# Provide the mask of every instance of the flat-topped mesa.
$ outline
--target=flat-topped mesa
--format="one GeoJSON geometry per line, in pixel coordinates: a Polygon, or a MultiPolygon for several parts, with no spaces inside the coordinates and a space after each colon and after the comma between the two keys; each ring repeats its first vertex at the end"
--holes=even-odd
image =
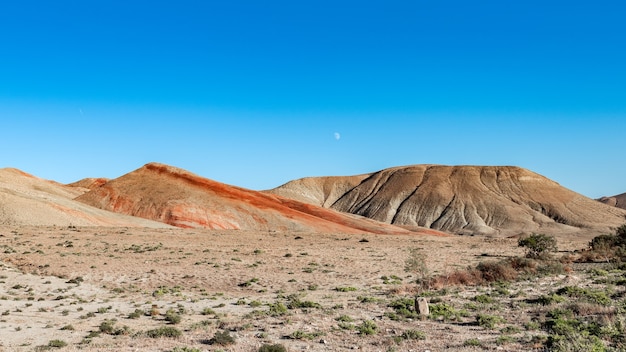
{"type": "Polygon", "coordinates": [[[370,174],[345,178],[339,177],[309,178],[290,182],[267,192],[285,196],[298,195],[298,199],[340,211],[363,216],[387,223],[406,227],[420,226],[458,234],[490,234],[513,235],[536,232],[576,232],[582,229],[603,232],[626,222],[626,212],[621,209],[612,208],[576,193],[543,176],[519,167],[509,166],[467,166],[413,165],[386,169],[370,174]],[[336,191],[340,188],[345,189],[343,193],[336,191]]]}
{"type": "Polygon", "coordinates": [[[201,177],[185,170],[170,166],[156,163],[150,163],[132,172],[110,181],[76,198],[78,201],[107,210],[159,221],[175,226],[191,228],[234,229],[262,231],[303,231],[333,233],[375,233],[404,234],[417,233],[442,235],[442,233],[426,229],[411,231],[392,225],[382,223],[362,217],[343,213],[282,197],[232,186],[201,177]]]}

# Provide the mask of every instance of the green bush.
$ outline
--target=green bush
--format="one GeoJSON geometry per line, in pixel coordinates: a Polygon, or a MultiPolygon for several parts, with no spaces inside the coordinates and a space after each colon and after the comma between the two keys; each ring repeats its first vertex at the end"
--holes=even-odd
{"type": "Polygon", "coordinates": [[[140,309],[136,309],[136,310],[128,315],[128,319],[137,319],[146,314],[145,311],[144,311],[140,309]]]}
{"type": "Polygon", "coordinates": [[[285,352],[287,351],[285,347],[283,345],[279,344],[270,345],[268,344],[264,344],[259,348],[258,352],[285,352]]]}
{"type": "Polygon", "coordinates": [[[366,320],[362,322],[362,324],[357,327],[359,334],[364,335],[373,335],[377,333],[378,328],[376,324],[371,320],[366,320]]]}
{"type": "Polygon", "coordinates": [[[520,238],[518,242],[518,246],[526,248],[526,256],[529,258],[544,258],[551,252],[557,252],[557,244],[556,239],[552,236],[547,235],[543,234],[533,234],[529,236],[524,238],[520,238]]]}
{"type": "Polygon", "coordinates": [[[407,330],[402,333],[401,337],[406,340],[422,340],[426,339],[426,337],[425,333],[417,330],[407,330]]]}
{"type": "Polygon", "coordinates": [[[429,308],[430,318],[436,320],[441,318],[445,321],[454,320],[459,321],[462,316],[468,315],[468,313],[462,310],[460,311],[456,309],[452,306],[448,304],[444,303],[440,303],[436,304],[432,304],[429,308]]]}
{"type": "Polygon", "coordinates": [[[278,316],[286,314],[288,310],[286,306],[282,303],[281,302],[277,302],[269,305],[269,314],[272,316],[278,316]]]}
{"type": "Polygon", "coordinates": [[[559,295],[566,295],[570,297],[580,298],[589,302],[598,304],[606,306],[611,304],[611,300],[609,296],[604,291],[594,290],[586,288],[582,288],[573,286],[567,286],[560,289],[555,292],[559,295]]]}
{"type": "Polygon", "coordinates": [[[473,338],[464,341],[464,346],[470,346],[475,347],[482,346],[482,344],[479,339],[473,338]]]}
{"type": "Polygon", "coordinates": [[[223,346],[230,345],[235,343],[235,338],[230,335],[229,331],[223,330],[225,331],[219,332],[219,331],[215,333],[214,337],[210,340],[210,344],[214,344],[223,346]]]}
{"type": "Polygon", "coordinates": [[[484,314],[479,314],[476,318],[477,324],[482,327],[486,329],[494,329],[496,325],[504,321],[501,317],[500,317],[484,314]]]}
{"type": "Polygon", "coordinates": [[[158,328],[146,331],[146,335],[151,338],[159,338],[163,337],[170,338],[174,338],[182,336],[182,332],[179,330],[173,327],[169,326],[164,326],[158,328]]]}
{"type": "Polygon", "coordinates": [[[170,323],[173,324],[178,324],[181,322],[182,318],[180,314],[176,313],[176,311],[175,310],[170,308],[171,309],[168,309],[165,316],[165,320],[170,323]]]}
{"type": "Polygon", "coordinates": [[[61,348],[67,346],[67,344],[65,341],[56,339],[48,342],[48,347],[55,348],[61,348]]]}

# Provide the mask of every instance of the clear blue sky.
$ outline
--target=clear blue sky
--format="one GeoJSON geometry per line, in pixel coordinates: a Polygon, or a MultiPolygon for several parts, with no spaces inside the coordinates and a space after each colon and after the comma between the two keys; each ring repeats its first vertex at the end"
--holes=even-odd
{"type": "Polygon", "coordinates": [[[393,166],[424,163],[522,166],[551,178],[564,186],[591,197],[626,192],[626,154],[623,149],[626,124],[626,2],[616,1],[324,1],[182,1],[22,1],[4,1],[0,7],[0,167],[15,167],[44,178],[68,183],[86,177],[117,177],[154,160],[180,167],[212,179],[252,189],[270,189],[296,177],[360,174],[393,166]]]}

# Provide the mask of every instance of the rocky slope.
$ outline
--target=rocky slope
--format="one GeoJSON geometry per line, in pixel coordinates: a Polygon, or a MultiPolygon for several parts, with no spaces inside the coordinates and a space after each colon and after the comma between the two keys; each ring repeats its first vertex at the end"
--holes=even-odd
{"type": "Polygon", "coordinates": [[[603,197],[597,200],[608,205],[616,207],[623,209],[626,209],[626,193],[621,194],[609,197],[603,197]]]}
{"type": "MultiPolygon", "coordinates": [[[[198,228],[254,230],[267,231],[299,231],[353,233],[387,233],[406,234],[413,233],[402,228],[382,223],[358,216],[343,213],[287,198],[231,186],[204,178],[178,168],[156,163],[150,163],[139,169],[104,184],[76,198],[80,202],[111,211],[159,221],[179,227],[198,228]]],[[[416,228],[414,233],[442,234],[432,230],[416,228]]]]}
{"type": "Polygon", "coordinates": [[[445,166],[437,165],[415,165],[385,169],[371,174],[357,176],[308,178],[293,181],[267,192],[273,194],[289,197],[343,212],[360,215],[386,223],[407,227],[420,226],[458,234],[489,234],[512,235],[536,232],[572,232],[582,231],[605,232],[626,222],[626,211],[600,203],[569,190],[540,175],[518,167],[445,166]]]}
{"type": "Polygon", "coordinates": [[[0,225],[21,225],[96,226],[154,227],[169,227],[164,224],[147,220],[104,211],[73,200],[85,191],[79,188],[67,186],[51,181],[45,180],[12,168],[0,169],[0,225]]]}

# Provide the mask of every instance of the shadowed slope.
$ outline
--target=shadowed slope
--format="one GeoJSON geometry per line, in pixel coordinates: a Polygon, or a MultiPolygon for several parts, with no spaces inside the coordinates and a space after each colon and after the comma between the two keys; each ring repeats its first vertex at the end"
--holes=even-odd
{"type": "Polygon", "coordinates": [[[609,197],[603,197],[597,200],[608,205],[624,209],[626,209],[626,192],[621,194],[609,197]]]}
{"type": "MultiPolygon", "coordinates": [[[[107,210],[160,221],[179,227],[197,227],[217,229],[228,229],[329,232],[354,233],[370,232],[375,233],[411,233],[404,229],[357,216],[337,212],[290,199],[231,186],[197,176],[184,170],[162,164],[152,163],[105,184],[77,198],[77,200],[107,210]]],[[[438,234],[425,229],[424,233],[438,234]]]]}
{"type": "Polygon", "coordinates": [[[81,226],[119,226],[142,227],[168,227],[160,223],[104,211],[73,200],[77,196],[84,192],[79,189],[63,185],[55,182],[41,179],[16,169],[6,168],[0,170],[0,225],[53,225],[66,226],[70,225],[81,226]]]}
{"type": "MultiPolygon", "coordinates": [[[[288,196],[294,193],[308,194],[313,204],[326,206],[339,211],[365,216],[379,221],[402,226],[421,226],[454,233],[467,234],[500,234],[507,235],[542,231],[563,232],[575,232],[581,229],[608,231],[610,227],[618,226],[626,221],[626,212],[620,209],[612,208],[569,190],[540,175],[518,167],[441,166],[437,165],[415,165],[387,169],[371,174],[342,195],[327,198],[314,196],[318,194],[326,194],[322,189],[329,189],[328,181],[345,182],[338,178],[322,178],[305,180],[312,189],[307,193],[302,181],[291,182],[267,192],[288,196]],[[338,198],[331,205],[327,199],[338,198]]],[[[307,199],[306,195],[298,199],[307,199]]]]}

